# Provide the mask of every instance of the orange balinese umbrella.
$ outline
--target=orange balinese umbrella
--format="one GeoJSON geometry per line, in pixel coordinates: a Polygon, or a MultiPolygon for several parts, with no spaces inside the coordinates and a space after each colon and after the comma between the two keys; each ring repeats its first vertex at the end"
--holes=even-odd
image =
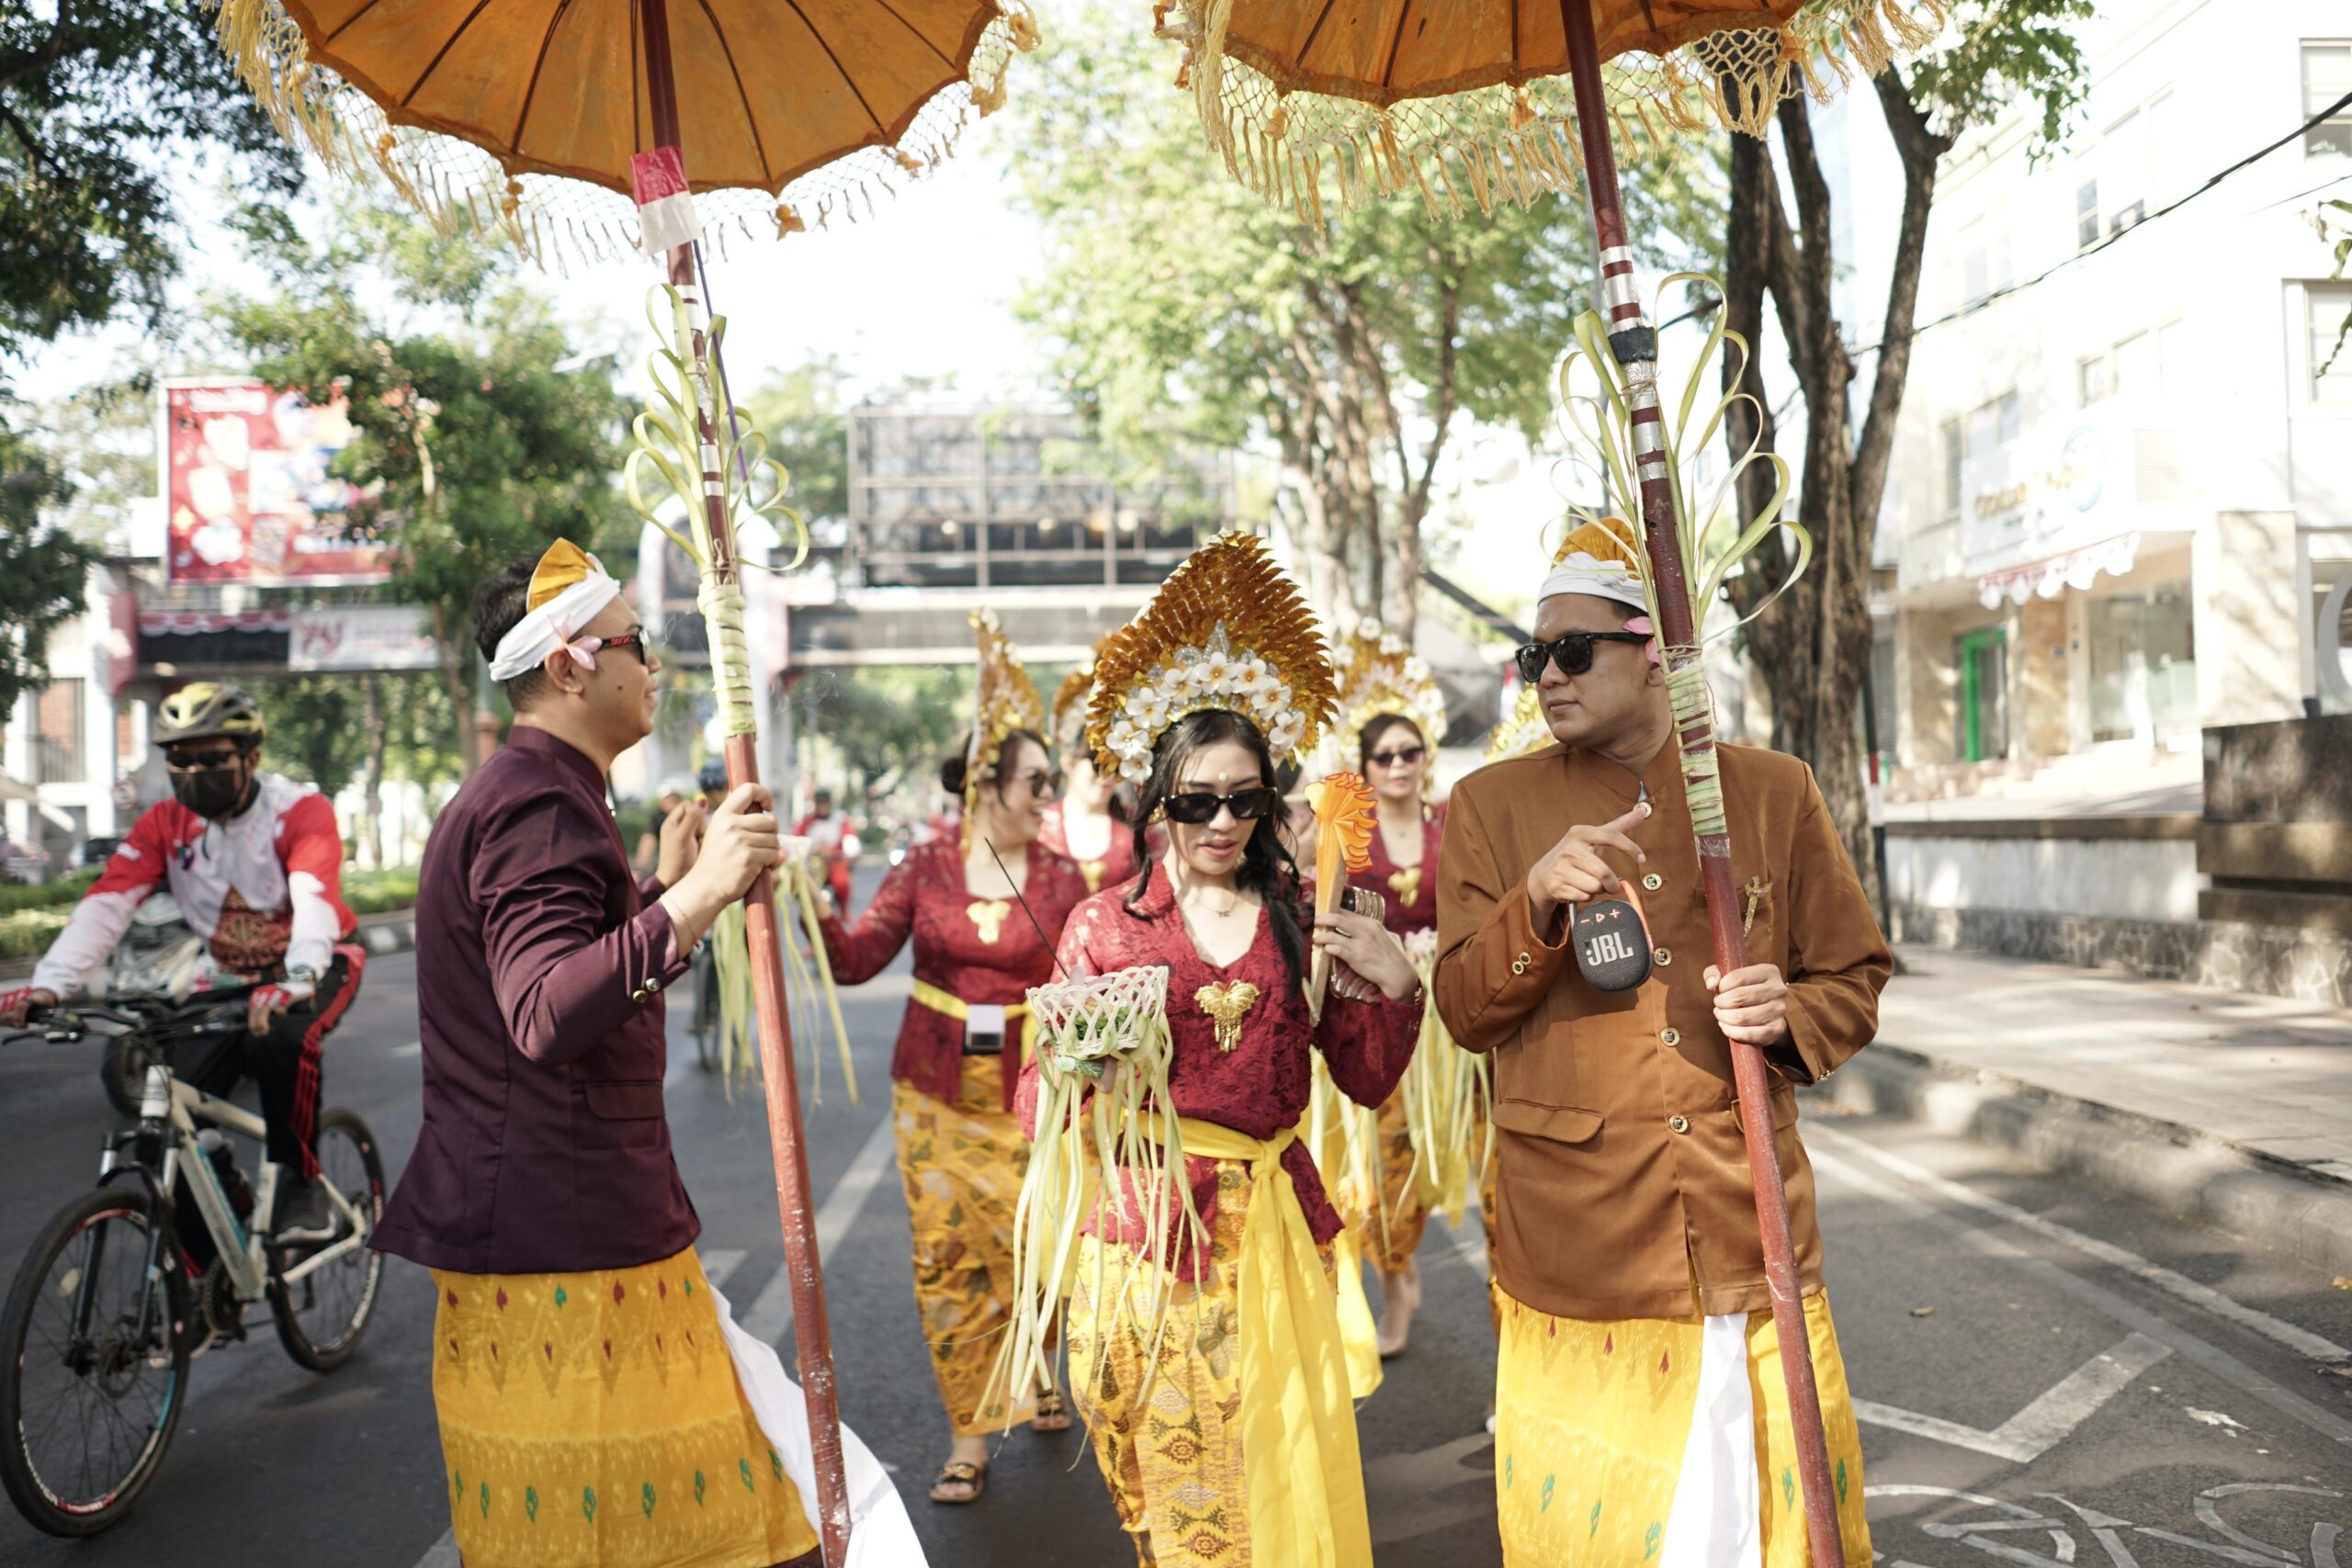
{"type": "MultiPolygon", "coordinates": [[[[717,346],[724,327],[707,312],[697,255],[704,220],[750,235],[786,233],[843,216],[944,159],[967,119],[1001,103],[1006,62],[1036,36],[1018,0],[695,0],[672,6],[663,0],[220,0],[220,39],[279,125],[344,171],[378,173],[443,225],[502,230],[543,264],[596,257],[630,246],[667,256],[654,316],[666,342],[651,361],[657,406],[636,422],[626,487],[639,514],[656,520],[642,481],[656,476],[686,510],[693,538],[678,540],[698,558],[730,787],[757,780],[757,725],[733,528],[743,514],[798,521],[782,502],[785,476],[729,397],[717,346]]],[[[745,899],[752,970],[798,1360],[816,1461],[819,1522],[827,1564],[845,1563],[851,1518],[772,883],[764,874],[745,899]]]]}
{"type": "MultiPolygon", "coordinates": [[[[1434,211],[1455,213],[1577,188],[1580,164],[1599,246],[1604,312],[1585,345],[1614,361],[1600,403],[1619,416],[1623,450],[1605,445],[1615,486],[1637,503],[1718,967],[1725,975],[1745,965],[1744,933],[1734,880],[1692,583],[1717,580],[1725,563],[1693,559],[1712,521],[1681,516],[1657,378],[1657,340],[1638,295],[1610,132],[1611,121],[1653,137],[1714,122],[1760,136],[1783,97],[1883,67],[1895,52],[1925,43],[1940,19],[1932,0],[1914,18],[1894,0],[1165,0],[1159,29],[1189,44],[1185,71],[1212,146],[1259,193],[1319,221],[1329,197],[1351,209],[1394,194],[1417,193],[1434,211]]],[[[1801,1472],[1811,1553],[1818,1568],[1845,1562],[1761,1051],[1734,1042],[1733,1066],[1801,1472]]],[[[1739,530],[1733,553],[1751,547],[1777,520],[1779,500],[1739,530]]]]}

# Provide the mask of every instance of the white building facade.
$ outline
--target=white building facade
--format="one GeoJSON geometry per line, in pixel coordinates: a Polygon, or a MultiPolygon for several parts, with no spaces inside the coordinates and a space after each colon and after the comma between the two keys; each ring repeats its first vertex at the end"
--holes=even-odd
{"type": "MultiPolygon", "coordinates": [[[[1963,142],[1943,164],[1926,255],[1917,341],[1880,529],[1879,673],[1893,688],[1895,795],[1964,795],[2064,760],[2087,783],[2193,777],[2200,729],[2352,707],[2352,691],[2322,677],[2335,660],[2338,584],[2352,584],[2352,351],[2330,359],[2352,298],[2311,217],[2323,199],[2352,194],[2352,114],[2294,139],[2170,212],[2165,209],[2352,88],[2352,11],[2318,0],[2150,0],[2113,7],[2083,34],[2090,72],[2087,111],[2063,149],[2036,157],[2030,105],[1963,142]]],[[[1855,299],[1870,344],[1889,262],[1870,248],[1892,233],[1901,195],[1883,126],[1869,108],[1847,111],[1855,299]]]]}

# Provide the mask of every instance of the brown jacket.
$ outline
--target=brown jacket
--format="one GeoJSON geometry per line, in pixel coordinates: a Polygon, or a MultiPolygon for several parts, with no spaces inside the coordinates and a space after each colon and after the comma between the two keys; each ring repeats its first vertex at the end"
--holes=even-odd
{"type": "MultiPolygon", "coordinates": [[[[1607,823],[1635,805],[1636,780],[1615,763],[1556,745],[1476,771],[1454,788],[1438,878],[1439,953],[1433,1001],[1463,1046],[1493,1054],[1499,1178],[1497,1280],[1513,1298],[1551,1314],[1585,1319],[1690,1316],[1721,1314],[1770,1307],[1727,1043],[1715,1024],[1702,974],[1713,960],[1696,850],[1675,749],[1669,743],[1644,775],[1654,815],[1630,835],[1645,851],[1641,896],[1655,949],[1653,977],[1634,991],[1604,994],[1585,983],[1561,932],[1534,930],[1525,874],[1573,825],[1607,823]]],[[[1821,1288],[1813,1173],[1796,1133],[1795,1083],[1817,1080],[1870,1042],[1893,960],[1810,772],[1801,761],[1764,750],[1724,746],[1722,771],[1742,909],[1753,902],[1747,961],[1777,964],[1790,978],[1789,1040],[1771,1051],[1773,1114],[1804,1289],[1821,1288]]]]}

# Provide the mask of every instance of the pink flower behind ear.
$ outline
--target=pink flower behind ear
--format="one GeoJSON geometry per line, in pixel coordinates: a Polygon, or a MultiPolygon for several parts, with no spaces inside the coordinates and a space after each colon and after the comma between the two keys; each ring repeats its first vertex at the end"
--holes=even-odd
{"type": "Polygon", "coordinates": [[[1654,622],[1647,614],[1631,616],[1623,623],[1623,629],[1628,632],[1650,637],[1651,640],[1645,645],[1644,652],[1652,665],[1662,665],[1662,652],[1656,638],[1654,622]]]}
{"type": "Polygon", "coordinates": [[[585,637],[566,644],[564,649],[583,671],[594,672],[597,667],[595,653],[603,645],[604,639],[596,637],[585,637]]]}

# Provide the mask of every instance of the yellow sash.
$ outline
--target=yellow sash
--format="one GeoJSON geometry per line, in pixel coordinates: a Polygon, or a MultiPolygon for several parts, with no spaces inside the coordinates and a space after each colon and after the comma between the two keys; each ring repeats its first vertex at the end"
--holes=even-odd
{"type": "Polygon", "coordinates": [[[1253,1559],[1291,1568],[1371,1568],[1372,1555],[1347,1353],[1337,1305],[1282,1154],[1298,1137],[1295,1126],[1262,1142],[1215,1122],[1186,1117],[1179,1122],[1184,1154],[1248,1164],[1250,1184],[1238,1271],[1241,1361],[1239,1414],[1253,1559]]]}

